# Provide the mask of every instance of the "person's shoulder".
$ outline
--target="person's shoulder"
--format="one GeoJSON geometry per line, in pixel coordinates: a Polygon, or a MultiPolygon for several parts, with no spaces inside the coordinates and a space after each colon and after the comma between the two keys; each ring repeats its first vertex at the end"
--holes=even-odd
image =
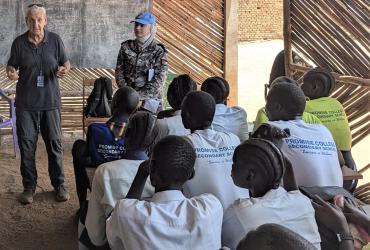
{"type": "Polygon", "coordinates": [[[15,44],[19,43],[23,42],[22,43],[27,40],[27,32],[24,33],[16,37],[13,42],[15,44]]]}
{"type": "Polygon", "coordinates": [[[44,31],[47,32],[48,40],[53,40],[51,41],[55,40],[58,41],[62,41],[61,37],[56,33],[48,30],[44,31]]]}
{"type": "Polygon", "coordinates": [[[99,175],[104,176],[105,179],[108,179],[117,178],[123,174],[124,174],[132,170],[133,168],[135,171],[143,160],[136,160],[122,159],[118,159],[120,160],[109,161],[111,162],[106,162],[100,165],[99,166],[96,171],[95,175],[99,175]]]}
{"type": "Polygon", "coordinates": [[[130,40],[126,40],[121,43],[121,48],[127,48],[131,49],[135,47],[135,40],[128,39],[130,40]]]}
{"type": "Polygon", "coordinates": [[[191,198],[187,199],[190,204],[195,208],[201,210],[203,210],[207,212],[218,213],[223,211],[223,208],[221,203],[218,199],[217,197],[212,194],[208,193],[205,193],[198,196],[195,196],[191,198]]]}
{"type": "Polygon", "coordinates": [[[166,53],[167,51],[166,47],[161,43],[156,43],[158,42],[153,41],[151,45],[151,48],[152,46],[154,50],[166,53]]]}

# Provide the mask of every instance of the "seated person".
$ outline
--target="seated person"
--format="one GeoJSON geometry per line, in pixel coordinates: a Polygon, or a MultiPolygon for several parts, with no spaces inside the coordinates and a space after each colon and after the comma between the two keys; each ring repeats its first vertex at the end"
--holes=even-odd
{"type": "Polygon", "coordinates": [[[269,92],[267,98],[266,109],[269,119],[268,123],[281,129],[290,129],[290,137],[284,139],[281,149],[284,154],[291,162],[294,170],[296,180],[299,186],[337,186],[342,187],[343,183],[343,177],[339,163],[337,151],[335,143],[328,129],[321,124],[310,124],[306,123],[301,119],[305,106],[305,96],[302,90],[296,85],[285,83],[277,83],[269,92]]]}
{"type": "Polygon", "coordinates": [[[266,223],[275,223],[286,227],[297,233],[317,247],[320,247],[320,238],[316,223],[314,210],[309,199],[300,192],[295,184],[294,175],[290,163],[282,154],[278,147],[268,140],[253,138],[244,142],[237,147],[234,153],[233,160],[232,177],[235,184],[242,188],[249,189],[250,199],[237,199],[225,212],[223,220],[222,241],[223,245],[230,247],[234,250],[238,243],[248,232],[253,230],[266,223]],[[284,185],[288,188],[286,189],[280,185],[285,174],[292,179],[284,178],[284,185]]]}
{"type": "Polygon", "coordinates": [[[215,113],[212,124],[212,129],[223,132],[229,132],[233,133],[237,135],[241,141],[248,139],[248,132],[247,115],[244,109],[240,107],[226,107],[227,99],[230,91],[228,82],[224,79],[216,76],[217,77],[209,77],[202,83],[201,90],[208,93],[214,97],[216,104],[216,108],[215,113]]]}
{"type": "Polygon", "coordinates": [[[236,249],[239,250],[249,250],[251,249],[266,250],[318,250],[315,246],[295,232],[287,228],[277,224],[269,223],[260,226],[255,230],[250,231],[245,237],[241,240],[236,249]]]}
{"type": "Polygon", "coordinates": [[[169,110],[159,112],[158,117],[158,124],[164,129],[164,134],[169,135],[178,135],[180,136],[190,134],[190,130],[184,128],[181,118],[181,102],[188,92],[192,91],[196,91],[197,87],[195,81],[193,81],[189,75],[183,74],[185,75],[180,75],[173,79],[171,83],[168,88],[167,99],[169,103],[173,109],[169,113],[169,110]],[[169,117],[164,117],[160,119],[159,118],[165,114],[169,117]]]}
{"type": "MultiPolygon", "coordinates": [[[[255,119],[254,124],[253,132],[257,130],[260,125],[268,122],[268,118],[266,112],[265,107],[264,107],[259,110],[255,119]]],[[[273,82],[268,85],[267,86],[268,89],[271,89],[274,85],[278,83],[283,82],[294,84],[298,86],[298,83],[294,80],[290,78],[285,76],[281,76],[281,77],[276,78],[273,82]]],[[[303,112],[302,118],[304,122],[312,124],[319,124],[321,123],[319,119],[314,115],[310,113],[306,112],[303,112]]],[[[267,91],[266,89],[265,98],[267,97],[267,91]]]]}
{"type": "MultiPolygon", "coordinates": [[[[306,96],[310,99],[306,103],[306,111],[318,117],[324,126],[328,128],[333,137],[337,147],[342,153],[346,165],[353,170],[356,170],[356,166],[351,153],[351,146],[352,138],[347,116],[341,103],[334,98],[328,96],[335,89],[335,78],[329,71],[320,68],[316,68],[309,71],[304,75],[302,89],[306,96]]],[[[344,184],[349,189],[354,188],[354,182],[351,186],[352,181],[349,181],[344,184]]]]}
{"type": "MultiPolygon", "coordinates": [[[[94,246],[100,246],[106,244],[105,227],[105,221],[113,209],[118,200],[125,198],[139,167],[143,160],[148,159],[147,152],[148,147],[157,141],[158,129],[155,116],[146,111],[138,111],[130,117],[124,136],[126,154],[124,159],[108,162],[99,166],[94,175],[92,186],[92,192],[88,203],[88,207],[85,224],[89,238],[94,246]]],[[[154,193],[154,189],[148,180],[145,185],[143,197],[151,197],[154,193]]],[[[89,239],[80,239],[85,245],[89,246],[89,239]]]]}
{"type": "Polygon", "coordinates": [[[240,144],[240,140],[235,134],[228,132],[221,132],[210,129],[215,111],[215,102],[213,97],[208,93],[201,91],[188,93],[182,103],[182,112],[181,114],[183,123],[186,128],[191,130],[192,134],[185,136],[190,140],[196,151],[195,172],[194,178],[186,182],[184,186],[184,192],[185,196],[190,197],[196,196],[205,193],[210,193],[216,196],[221,202],[225,210],[235,199],[248,197],[248,193],[243,189],[236,187],[233,182],[230,175],[232,162],[232,156],[236,147],[240,144]]]}
{"type": "Polygon", "coordinates": [[[113,96],[112,105],[112,116],[107,123],[93,123],[88,128],[86,141],[82,140],[75,141],[72,148],[73,164],[75,176],[77,194],[79,201],[80,208],[82,207],[82,203],[86,201],[87,189],[88,187],[91,191],[90,182],[85,168],[95,168],[103,163],[112,161],[124,158],[125,149],[123,135],[124,130],[129,117],[139,107],[139,94],[132,88],[127,86],[117,90],[113,96]]]}
{"type": "Polygon", "coordinates": [[[221,245],[221,230],[223,210],[219,200],[211,194],[205,194],[187,199],[181,191],[185,182],[194,175],[194,164],[196,155],[193,147],[185,138],[171,135],[159,141],[155,146],[150,160],[141,164],[128,194],[125,199],[118,201],[110,217],[107,221],[107,238],[111,249],[139,249],[143,250],[162,249],[177,249],[212,250],[219,249],[221,245]],[[148,201],[141,201],[142,190],[149,175],[151,182],[155,189],[155,195],[148,201]]]}

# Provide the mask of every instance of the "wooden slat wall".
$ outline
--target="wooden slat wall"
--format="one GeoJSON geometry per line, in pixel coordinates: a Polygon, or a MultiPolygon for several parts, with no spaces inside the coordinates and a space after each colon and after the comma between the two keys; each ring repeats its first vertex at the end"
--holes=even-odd
{"type": "Polygon", "coordinates": [[[168,55],[169,67],[172,72],[179,74],[189,74],[199,83],[211,75],[223,76],[224,56],[224,1],[216,0],[191,0],[187,1],[179,0],[157,0],[153,2],[153,12],[156,16],[158,20],[158,25],[157,40],[168,48],[169,53],[168,55]]]}
{"type": "Polygon", "coordinates": [[[353,146],[357,143],[370,134],[370,47],[368,27],[368,18],[370,15],[369,7],[365,0],[284,0],[284,31],[286,55],[287,61],[286,68],[288,75],[292,75],[297,71],[304,72],[308,69],[292,63],[290,50],[292,49],[300,55],[317,65],[329,69],[335,74],[337,81],[337,86],[332,96],[338,99],[343,105],[349,119],[353,138],[353,146]]]}

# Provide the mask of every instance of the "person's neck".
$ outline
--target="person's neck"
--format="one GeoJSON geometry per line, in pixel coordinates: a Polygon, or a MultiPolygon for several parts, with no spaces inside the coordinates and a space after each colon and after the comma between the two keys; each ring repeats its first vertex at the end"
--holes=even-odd
{"type": "Polygon", "coordinates": [[[38,34],[33,34],[30,32],[28,32],[28,37],[29,41],[36,45],[36,46],[40,44],[43,40],[45,35],[45,31],[43,29],[41,33],[42,34],[36,35],[38,34]]]}
{"type": "Polygon", "coordinates": [[[210,128],[210,126],[206,126],[208,127],[203,127],[192,129],[191,128],[191,133],[193,133],[198,130],[205,130],[210,128]]]}
{"type": "Polygon", "coordinates": [[[174,190],[181,191],[182,189],[182,185],[175,184],[172,184],[168,185],[159,187],[155,187],[155,193],[159,192],[168,191],[174,190]]]}
{"type": "Polygon", "coordinates": [[[111,120],[114,122],[121,123],[127,122],[127,118],[130,116],[124,113],[122,114],[118,114],[120,115],[113,116],[111,120]]]}

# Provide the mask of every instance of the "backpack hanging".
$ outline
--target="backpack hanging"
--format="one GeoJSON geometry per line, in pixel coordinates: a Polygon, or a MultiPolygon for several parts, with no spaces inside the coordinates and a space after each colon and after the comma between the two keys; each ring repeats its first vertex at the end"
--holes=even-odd
{"type": "Polygon", "coordinates": [[[96,79],[94,83],[94,87],[92,91],[87,100],[87,104],[84,113],[86,117],[111,117],[111,107],[113,91],[112,87],[112,83],[111,79],[105,77],[101,77],[96,79]]]}

